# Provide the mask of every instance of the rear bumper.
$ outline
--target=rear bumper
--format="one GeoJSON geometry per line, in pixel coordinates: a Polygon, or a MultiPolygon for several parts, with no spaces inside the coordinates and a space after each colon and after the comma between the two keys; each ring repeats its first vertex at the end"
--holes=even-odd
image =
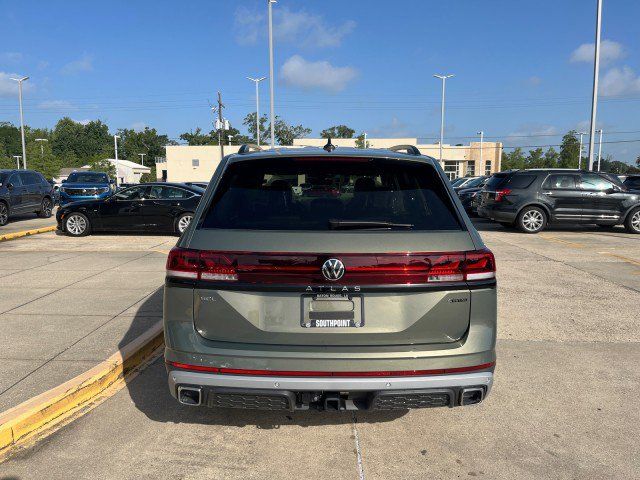
{"type": "Polygon", "coordinates": [[[507,211],[494,209],[483,206],[478,206],[477,211],[479,216],[500,222],[515,222],[517,215],[517,211],[507,211]]]}
{"type": "Polygon", "coordinates": [[[451,407],[479,403],[489,394],[493,381],[493,372],[487,371],[459,374],[406,377],[361,378],[285,377],[272,377],[224,375],[178,370],[168,370],[168,381],[171,394],[182,403],[215,407],[278,410],[298,410],[315,409],[350,410],[373,409],[379,410],[421,408],[444,406],[451,407]],[[181,396],[183,391],[189,391],[197,401],[190,403],[181,396]]]}

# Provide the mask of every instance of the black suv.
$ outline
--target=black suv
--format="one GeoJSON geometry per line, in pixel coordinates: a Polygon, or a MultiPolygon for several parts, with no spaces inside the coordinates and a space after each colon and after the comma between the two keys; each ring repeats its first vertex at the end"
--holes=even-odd
{"type": "Polygon", "coordinates": [[[11,216],[33,212],[44,218],[51,217],[52,213],[54,193],[51,185],[40,173],[29,170],[0,170],[0,226],[5,225],[11,216]]]}
{"type": "Polygon", "coordinates": [[[566,169],[532,169],[501,172],[492,176],[485,186],[479,199],[478,214],[496,221],[506,226],[514,226],[526,233],[537,233],[543,230],[548,223],[553,222],[589,223],[607,227],[623,224],[628,232],[640,234],[640,194],[630,191],[624,186],[607,175],[594,172],[566,169]]]}

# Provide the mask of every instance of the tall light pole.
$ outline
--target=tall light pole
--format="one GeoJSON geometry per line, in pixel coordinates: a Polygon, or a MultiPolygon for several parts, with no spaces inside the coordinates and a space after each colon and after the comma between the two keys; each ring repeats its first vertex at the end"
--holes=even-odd
{"type": "Polygon", "coordinates": [[[274,121],[275,123],[274,104],[274,70],[273,47],[273,32],[272,9],[272,4],[277,2],[274,0],[267,0],[268,6],[268,20],[269,42],[269,59],[270,67],[269,65],[270,95],[270,130],[271,138],[270,142],[271,148],[275,148],[275,128],[274,121]]]}
{"type": "Polygon", "coordinates": [[[34,140],[40,144],[41,153],[41,157],[42,159],[44,155],[43,146],[43,142],[48,142],[48,139],[42,138],[37,138],[34,140]]]}
{"type": "Polygon", "coordinates": [[[228,141],[228,145],[232,145],[231,140],[234,136],[235,138],[235,135],[227,135],[228,141]]]}
{"type": "Polygon", "coordinates": [[[260,125],[259,104],[259,83],[267,78],[263,77],[258,78],[246,77],[255,83],[256,110],[256,144],[260,147],[260,125]]]}
{"type": "Polygon", "coordinates": [[[115,159],[116,179],[116,188],[118,185],[118,169],[119,165],[118,156],[118,145],[117,141],[120,137],[119,135],[115,135],[113,136],[114,140],[115,159]]]}
{"type": "Polygon", "coordinates": [[[20,159],[23,157],[19,155],[17,155],[12,156],[16,159],[17,167],[17,169],[20,169],[20,159]]]}
{"type": "Polygon", "coordinates": [[[599,142],[598,153],[597,170],[600,171],[601,167],[601,161],[602,141],[603,131],[601,128],[599,131],[598,129],[599,135],[599,142]]]}
{"type": "Polygon", "coordinates": [[[363,132],[364,137],[363,144],[363,148],[367,149],[367,133],[365,132],[363,132]]]}
{"type": "Polygon", "coordinates": [[[581,167],[581,163],[583,150],[583,135],[585,135],[588,133],[586,132],[577,132],[580,137],[580,145],[578,159],[578,169],[582,168],[581,167]]]}
{"type": "Polygon", "coordinates": [[[444,127],[445,103],[445,91],[446,79],[450,78],[454,76],[453,74],[444,75],[434,74],[433,76],[442,80],[442,88],[441,111],[441,120],[440,139],[439,160],[441,164],[443,161],[443,149],[444,127]]]}
{"type": "Polygon", "coordinates": [[[147,154],[143,153],[140,153],[138,154],[141,158],[141,165],[144,166],[144,156],[147,154]]]}
{"type": "Polygon", "coordinates": [[[23,96],[22,94],[23,82],[29,79],[28,75],[20,78],[13,78],[11,79],[18,82],[19,98],[19,105],[20,119],[21,129],[22,153],[23,165],[25,170],[27,166],[26,145],[25,140],[24,121],[23,110],[23,96]]]}
{"type": "MultiPolygon", "coordinates": [[[[483,140],[484,132],[480,131],[476,133],[480,136],[480,152],[479,167],[478,172],[482,171],[483,165],[483,140]]],[[[473,173],[476,174],[476,172],[473,173]]]]}
{"type": "Polygon", "coordinates": [[[589,146],[589,158],[588,163],[589,170],[593,170],[593,154],[595,134],[597,110],[598,90],[599,68],[600,46],[601,32],[602,0],[597,0],[596,27],[595,49],[594,56],[594,71],[593,82],[592,105],[589,146]]]}

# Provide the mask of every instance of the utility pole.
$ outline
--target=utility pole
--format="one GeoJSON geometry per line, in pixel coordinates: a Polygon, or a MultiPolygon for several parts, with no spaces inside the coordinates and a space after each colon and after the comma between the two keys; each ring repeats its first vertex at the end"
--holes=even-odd
{"type": "Polygon", "coordinates": [[[258,78],[246,77],[255,83],[256,108],[256,142],[257,146],[260,146],[260,125],[259,104],[259,83],[267,78],[263,77],[258,78]]]}
{"type": "Polygon", "coordinates": [[[118,173],[119,168],[118,153],[118,146],[117,139],[121,137],[117,135],[113,135],[114,140],[115,160],[116,180],[115,178],[116,184],[115,182],[116,188],[118,185],[118,173]]]}
{"type": "Polygon", "coordinates": [[[578,132],[578,134],[580,137],[580,145],[578,159],[578,169],[582,168],[581,167],[581,163],[583,150],[583,135],[585,135],[588,133],[584,132],[578,132]]]}
{"type": "Polygon", "coordinates": [[[225,106],[222,102],[221,92],[218,92],[218,123],[219,121],[218,136],[219,142],[221,155],[221,159],[224,158],[224,146],[223,142],[224,134],[224,122],[222,114],[222,111],[225,106]]]}
{"type": "Polygon", "coordinates": [[[40,144],[41,153],[41,157],[42,159],[44,155],[43,146],[43,142],[48,142],[48,139],[42,138],[37,138],[34,140],[40,144]]]}
{"type": "Polygon", "coordinates": [[[138,154],[141,158],[141,165],[144,166],[144,156],[147,154],[143,153],[140,153],[138,154]]]}
{"type": "Polygon", "coordinates": [[[434,74],[433,76],[442,80],[442,86],[441,109],[441,122],[440,137],[439,160],[442,165],[443,159],[443,149],[444,127],[445,103],[445,89],[446,79],[454,76],[453,74],[443,75],[434,74]]]}
{"type": "Polygon", "coordinates": [[[12,156],[16,159],[17,165],[17,169],[20,169],[20,159],[23,157],[19,155],[17,155],[12,156]]]}
{"type": "Polygon", "coordinates": [[[270,86],[270,130],[271,138],[270,143],[272,150],[275,146],[275,125],[274,102],[274,71],[273,38],[272,4],[277,2],[274,0],[267,0],[268,4],[268,14],[269,48],[269,54],[270,70],[269,74],[270,86]]]}
{"type": "MultiPolygon", "coordinates": [[[[478,170],[476,171],[480,172],[484,170],[481,170],[484,168],[483,163],[483,140],[484,132],[479,130],[478,135],[480,135],[480,156],[478,170]]],[[[476,174],[476,172],[473,173],[476,174]]]]}
{"type": "Polygon", "coordinates": [[[19,97],[19,108],[21,129],[21,133],[23,168],[26,170],[27,166],[26,145],[25,140],[24,121],[23,110],[23,97],[22,93],[23,89],[23,82],[29,79],[28,75],[20,78],[11,78],[18,83],[19,97]]]}
{"type": "Polygon", "coordinates": [[[601,167],[601,160],[602,142],[603,130],[601,129],[597,132],[599,132],[599,142],[598,153],[597,170],[600,171],[601,167]]]}
{"type": "Polygon", "coordinates": [[[364,136],[363,144],[363,148],[367,149],[367,133],[365,132],[363,132],[364,136]]]}
{"type": "Polygon", "coordinates": [[[591,120],[590,129],[588,170],[593,170],[593,154],[595,134],[597,110],[598,90],[599,70],[600,50],[601,28],[602,6],[602,0],[597,0],[596,27],[595,49],[594,56],[594,70],[593,81],[592,104],[591,120]]]}

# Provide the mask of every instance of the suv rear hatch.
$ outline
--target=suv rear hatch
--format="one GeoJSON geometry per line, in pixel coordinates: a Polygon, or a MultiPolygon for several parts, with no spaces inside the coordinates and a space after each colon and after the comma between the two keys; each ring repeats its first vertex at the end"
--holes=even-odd
{"type": "Polygon", "coordinates": [[[168,261],[168,276],[193,282],[193,311],[195,331],[208,340],[257,344],[300,345],[401,345],[454,342],[461,339],[469,328],[470,284],[494,278],[494,259],[489,251],[477,251],[436,169],[427,162],[363,157],[301,157],[234,161],[228,165],[210,202],[198,220],[187,247],[173,250],[168,261]],[[335,187],[324,194],[318,186],[331,184],[335,187]],[[296,188],[305,183],[313,188],[296,188]]]}

